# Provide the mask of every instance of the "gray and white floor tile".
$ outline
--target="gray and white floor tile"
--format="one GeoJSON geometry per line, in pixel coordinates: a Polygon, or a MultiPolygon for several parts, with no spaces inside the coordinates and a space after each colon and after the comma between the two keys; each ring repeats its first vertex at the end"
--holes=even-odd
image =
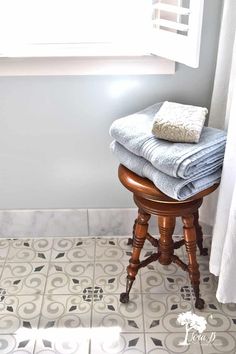
{"type": "Polygon", "coordinates": [[[181,332],[185,331],[184,327],[183,327],[177,322],[177,318],[180,313],[184,312],[191,311],[192,307],[192,302],[184,300],[180,294],[143,294],[143,305],[145,332],[181,332]]]}
{"type": "Polygon", "coordinates": [[[120,333],[118,330],[117,333],[113,330],[110,335],[105,331],[103,337],[98,330],[99,335],[95,335],[91,342],[91,353],[102,354],[118,354],[122,353],[133,354],[145,354],[145,350],[144,333],[120,333]]]}
{"type": "Polygon", "coordinates": [[[10,240],[6,239],[0,239],[0,262],[5,262],[6,259],[8,254],[10,242],[10,240]]]}
{"type": "Polygon", "coordinates": [[[142,300],[140,294],[133,294],[130,296],[130,300],[128,304],[124,304],[120,303],[119,298],[119,294],[105,294],[100,301],[96,301],[93,305],[92,322],[92,327],[119,327],[122,332],[143,332],[143,321],[142,300]]]}
{"type": "Polygon", "coordinates": [[[22,331],[16,334],[0,334],[0,350],[1,354],[30,354],[34,353],[35,341],[35,340],[29,333],[22,331]]]}
{"type": "Polygon", "coordinates": [[[156,332],[152,333],[146,333],[146,354],[174,354],[178,353],[189,354],[202,354],[201,347],[199,343],[189,343],[188,345],[184,345],[180,344],[184,341],[185,336],[185,332],[175,333],[161,333],[156,332]]]}
{"type": "Polygon", "coordinates": [[[2,300],[0,302],[0,334],[18,334],[19,331],[27,332],[30,338],[30,333],[34,335],[34,329],[38,327],[39,320],[43,296],[39,294],[35,295],[15,296],[16,295],[8,296],[2,296],[2,300]]]}
{"type": "Polygon", "coordinates": [[[7,258],[7,262],[44,262],[49,261],[51,253],[52,245],[52,239],[48,238],[49,239],[18,239],[14,240],[10,243],[9,250],[7,258]]]}
{"type": "Polygon", "coordinates": [[[93,262],[57,262],[59,263],[50,262],[45,293],[48,294],[82,294],[86,288],[92,287],[93,282],[94,264],[93,262]]]}
{"type": "Polygon", "coordinates": [[[82,295],[45,295],[42,306],[39,327],[44,330],[49,329],[55,333],[55,328],[63,329],[67,332],[67,328],[73,329],[82,327],[85,328],[90,328],[91,322],[91,314],[92,308],[90,299],[87,298],[86,294],[82,295]]]}
{"type": "Polygon", "coordinates": [[[7,262],[4,267],[2,273],[0,283],[0,288],[5,289],[8,296],[9,295],[20,295],[39,294],[43,294],[44,292],[47,277],[48,267],[48,263],[34,263],[30,262],[10,263],[7,262]]]}
{"type": "MultiPolygon", "coordinates": [[[[156,262],[139,270],[130,293],[130,301],[126,305],[120,302],[120,293],[125,291],[126,283],[126,270],[133,247],[127,243],[128,237],[72,238],[1,239],[0,244],[0,354],[119,354],[162,353],[211,354],[225,353],[236,354],[236,304],[221,304],[216,300],[217,279],[209,273],[209,256],[197,256],[201,275],[200,293],[206,303],[204,309],[200,311],[194,308],[194,294],[187,274],[175,264],[164,266],[156,262]],[[205,318],[206,328],[202,335],[191,329],[186,338],[186,323],[180,323],[177,317],[189,311],[205,318]]],[[[140,260],[146,259],[157,250],[147,241],[142,249],[140,260]]],[[[179,258],[187,263],[187,256],[183,247],[175,251],[179,258]]],[[[210,254],[211,238],[206,236],[204,243],[210,254]]]]}
{"type": "Polygon", "coordinates": [[[53,243],[52,250],[51,261],[60,262],[76,262],[89,261],[94,260],[95,240],[94,238],[56,238],[53,243]]]}
{"type": "Polygon", "coordinates": [[[186,272],[181,269],[175,264],[166,265],[162,265],[158,263],[153,263],[144,268],[140,270],[140,275],[142,282],[141,281],[142,287],[142,292],[147,293],[166,293],[171,292],[175,293],[180,291],[182,287],[183,287],[189,284],[188,275],[186,272]]]}
{"type": "MultiPolygon", "coordinates": [[[[95,269],[94,282],[95,286],[102,288],[104,293],[119,293],[123,292],[126,286],[126,279],[127,275],[126,270],[127,265],[120,261],[115,261],[109,260],[111,261],[99,262],[95,262],[95,269]]],[[[140,278],[138,274],[133,284],[132,290],[133,294],[135,292],[141,293],[140,282],[140,278]]]]}

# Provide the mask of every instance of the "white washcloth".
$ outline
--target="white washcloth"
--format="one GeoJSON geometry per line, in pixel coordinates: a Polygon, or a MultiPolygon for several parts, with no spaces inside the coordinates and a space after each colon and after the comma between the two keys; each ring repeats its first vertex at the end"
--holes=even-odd
{"type": "Polygon", "coordinates": [[[179,104],[179,103],[165,101],[160,109],[156,114],[154,118],[153,126],[152,131],[153,135],[158,138],[170,141],[177,142],[198,143],[208,110],[206,108],[195,106],[179,104]]]}

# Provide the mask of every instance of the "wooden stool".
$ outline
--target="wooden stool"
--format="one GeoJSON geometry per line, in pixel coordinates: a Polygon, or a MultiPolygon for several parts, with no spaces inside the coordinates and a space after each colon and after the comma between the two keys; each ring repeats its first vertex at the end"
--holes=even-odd
{"type": "Polygon", "coordinates": [[[157,189],[151,181],[145,178],[140,177],[122,165],[119,165],[119,179],[124,186],[133,193],[134,200],[139,209],[137,218],[135,221],[133,231],[133,239],[129,239],[129,244],[132,244],[132,253],[127,270],[127,280],[126,291],[120,295],[120,301],[126,304],[129,300],[129,294],[133,283],[139,269],[146,266],[150,263],[157,260],[164,265],[169,265],[172,261],[189,273],[191,282],[196,298],[195,307],[201,310],[204,306],[204,300],[200,298],[199,290],[200,276],[199,268],[196,257],[196,243],[198,247],[201,255],[207,255],[207,249],[202,246],[203,238],[202,229],[198,222],[198,209],[201,205],[204,197],[212,192],[218,187],[219,183],[214,184],[213,186],[184,201],[178,201],[167,196],[157,189]],[[148,232],[148,224],[151,214],[157,215],[160,235],[160,239],[158,240],[151,236],[148,232]],[[174,231],[176,217],[182,217],[183,224],[184,238],[176,243],[172,239],[172,235],[174,231]],[[146,239],[150,241],[153,246],[157,248],[157,252],[153,254],[143,261],[139,261],[140,253],[146,239]],[[189,265],[187,265],[174,254],[174,250],[185,244],[188,257],[189,265]]]}

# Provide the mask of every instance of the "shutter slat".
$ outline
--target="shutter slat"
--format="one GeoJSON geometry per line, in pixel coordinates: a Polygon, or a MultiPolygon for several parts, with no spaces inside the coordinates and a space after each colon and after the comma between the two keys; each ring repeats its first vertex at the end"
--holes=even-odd
{"type": "Polygon", "coordinates": [[[167,20],[163,19],[156,19],[152,21],[154,25],[155,24],[156,24],[160,27],[166,27],[166,28],[178,30],[182,32],[188,32],[189,28],[188,25],[167,20]]]}
{"type": "Polygon", "coordinates": [[[152,5],[153,9],[157,9],[157,10],[169,12],[174,13],[180,15],[188,15],[190,14],[190,10],[187,8],[182,7],[178,6],[171,5],[162,3],[157,3],[152,5]]]}

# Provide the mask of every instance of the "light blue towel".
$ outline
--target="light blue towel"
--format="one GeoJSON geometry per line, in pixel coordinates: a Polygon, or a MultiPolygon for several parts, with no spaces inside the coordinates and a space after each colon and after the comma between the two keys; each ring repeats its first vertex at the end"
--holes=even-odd
{"type": "Polygon", "coordinates": [[[159,189],[165,194],[174,199],[180,200],[184,200],[211,186],[216,183],[220,181],[221,172],[221,168],[214,168],[209,175],[205,175],[198,177],[193,177],[186,179],[171,177],[165,174],[154,168],[152,164],[143,158],[136,155],[130,152],[117,142],[113,141],[111,144],[111,149],[118,159],[120,163],[141,177],[145,177],[152,181],[156,186],[159,189]]]}
{"type": "Polygon", "coordinates": [[[213,171],[214,171],[222,165],[224,155],[226,136],[225,132],[214,128],[204,127],[198,144],[188,143],[175,143],[159,139],[153,136],[152,132],[153,120],[156,113],[160,108],[163,103],[158,103],[139,112],[114,121],[110,129],[110,135],[128,150],[134,154],[147,160],[158,170],[170,176],[186,179],[203,174],[209,175],[213,171]]]}

